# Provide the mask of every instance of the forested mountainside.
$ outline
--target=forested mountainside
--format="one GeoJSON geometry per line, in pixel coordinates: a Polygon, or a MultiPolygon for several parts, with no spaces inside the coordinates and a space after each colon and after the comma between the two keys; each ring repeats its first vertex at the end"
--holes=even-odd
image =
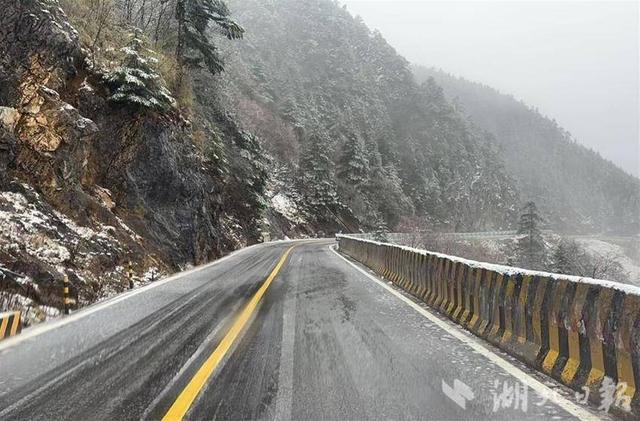
{"type": "Polygon", "coordinates": [[[188,265],[200,263],[267,236],[329,235],[335,232],[425,227],[444,230],[471,231],[511,228],[516,222],[521,198],[539,199],[554,221],[568,221],[574,216],[589,227],[637,225],[630,212],[637,200],[636,181],[566,140],[566,135],[540,116],[531,127],[550,137],[518,138],[518,142],[538,142],[516,151],[508,148],[499,125],[471,124],[434,79],[418,84],[408,63],[379,35],[332,0],[22,0],[0,0],[0,245],[0,307],[24,306],[47,310],[61,306],[60,285],[64,273],[72,279],[72,294],[82,306],[126,288],[130,260],[138,283],[188,265]],[[552,185],[553,177],[571,179],[573,184],[552,185]],[[490,131],[494,131],[506,154],[507,161],[490,131]],[[599,165],[597,172],[587,171],[591,161],[599,165]],[[552,159],[546,160],[543,145],[548,145],[552,159]]]}
{"type": "Polygon", "coordinates": [[[445,98],[440,87],[433,83],[416,84],[406,60],[397,54],[377,32],[373,32],[333,1],[321,0],[236,0],[228,2],[236,18],[247,30],[244,43],[224,45],[227,56],[227,69],[221,83],[227,109],[233,109],[242,123],[260,137],[281,169],[275,174],[278,187],[273,190],[277,202],[294,203],[303,219],[319,225],[334,226],[337,215],[341,229],[372,228],[382,221],[393,229],[403,217],[426,218],[430,225],[448,229],[477,230],[510,227],[518,201],[511,179],[505,175],[501,156],[487,135],[471,127],[445,98]]]}
{"type": "Polygon", "coordinates": [[[265,232],[277,236],[393,228],[402,221],[419,219],[436,228],[472,230],[510,227],[518,208],[518,196],[490,137],[467,124],[435,83],[417,85],[407,63],[378,35],[330,0],[237,1],[233,2],[183,0],[0,0],[0,219],[0,306],[34,310],[27,323],[62,306],[61,287],[64,273],[72,280],[72,295],[81,306],[127,288],[129,261],[137,284],[190,264],[205,262],[229,250],[261,240],[265,232]]]}
{"type": "Polygon", "coordinates": [[[640,180],[628,174],[595,152],[581,145],[566,131],[554,121],[511,96],[502,94],[487,86],[450,75],[440,70],[414,65],[413,70],[419,83],[432,79],[443,88],[446,97],[457,105],[479,127],[493,134],[504,152],[505,164],[509,173],[516,181],[522,200],[536,200],[550,227],[572,233],[583,232],[606,232],[628,234],[640,232],[640,180]]]}
{"type": "Polygon", "coordinates": [[[188,264],[202,263],[245,244],[258,241],[267,169],[257,138],[241,129],[225,110],[204,105],[189,106],[187,90],[170,92],[163,85],[171,86],[171,70],[162,71],[167,80],[154,73],[154,67],[161,69],[170,58],[141,47],[132,27],[123,16],[123,5],[108,1],[0,0],[0,235],[0,309],[19,307],[38,320],[62,305],[61,289],[63,273],[72,281],[72,294],[81,306],[127,288],[127,262],[132,262],[137,284],[188,264]]]}

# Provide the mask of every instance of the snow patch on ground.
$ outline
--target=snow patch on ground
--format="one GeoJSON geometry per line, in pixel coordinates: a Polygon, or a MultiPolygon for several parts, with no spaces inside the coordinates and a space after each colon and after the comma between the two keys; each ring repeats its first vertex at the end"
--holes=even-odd
{"type": "Polygon", "coordinates": [[[38,211],[34,205],[29,203],[25,197],[21,194],[12,192],[0,192],[0,205],[5,201],[7,210],[0,209],[0,220],[5,221],[0,228],[7,232],[9,224],[5,223],[8,221],[13,221],[19,225],[23,230],[30,234],[36,233],[42,228],[52,229],[48,222],[48,218],[42,212],[38,211]]]}
{"type": "Polygon", "coordinates": [[[143,274],[140,279],[140,282],[144,284],[157,281],[164,277],[167,274],[165,274],[158,269],[158,268],[154,266],[147,269],[143,274]]]}
{"type": "MultiPolygon", "coordinates": [[[[81,227],[61,213],[54,210],[47,214],[43,213],[35,204],[30,202],[23,194],[12,192],[0,192],[0,220],[4,223],[0,224],[0,248],[7,253],[16,253],[22,251],[48,264],[56,266],[68,261],[71,257],[70,247],[75,247],[81,239],[91,242],[95,242],[107,245],[112,248],[118,249],[117,241],[110,235],[109,226],[99,225],[100,231],[87,227],[81,227]]],[[[33,193],[37,199],[41,200],[34,191],[33,193]]]]}
{"type": "Polygon", "coordinates": [[[98,234],[92,229],[87,227],[83,227],[79,226],[74,222],[63,214],[55,210],[53,212],[57,219],[68,227],[72,231],[76,233],[79,236],[85,239],[89,239],[98,234]]]}
{"type": "MultiPolygon", "coordinates": [[[[116,236],[118,232],[127,234],[136,239],[140,238],[119,219],[114,227],[96,222],[91,226],[81,226],[62,213],[55,210],[31,187],[15,183],[11,191],[0,191],[0,280],[4,280],[5,289],[0,291],[0,310],[20,310],[27,325],[37,323],[58,315],[59,311],[54,308],[61,292],[60,281],[64,272],[73,278],[74,292],[81,306],[108,298],[127,289],[128,281],[125,269],[121,266],[115,266],[119,255],[124,254],[123,246],[116,236]]],[[[146,274],[135,281],[136,285],[150,282],[150,276],[146,274]]]]}
{"type": "Polygon", "coordinates": [[[21,244],[27,253],[49,264],[56,265],[68,260],[71,256],[68,250],[62,243],[43,233],[55,231],[50,218],[40,211],[21,194],[12,192],[0,192],[0,218],[3,222],[0,226],[0,248],[9,253],[19,251],[21,244]]]}
{"type": "Polygon", "coordinates": [[[271,204],[273,209],[280,214],[290,221],[299,224],[304,224],[307,222],[303,216],[300,213],[296,205],[293,200],[283,193],[281,192],[274,195],[271,199],[271,204]]]}
{"type": "Polygon", "coordinates": [[[640,285],[640,266],[625,254],[623,247],[599,239],[591,238],[577,238],[576,241],[590,252],[602,256],[611,255],[615,256],[618,261],[622,266],[625,271],[629,273],[629,277],[632,283],[636,285],[640,285]]]}
{"type": "MultiPolygon", "coordinates": [[[[53,307],[38,304],[31,299],[18,294],[11,294],[0,292],[0,305],[6,309],[20,309],[23,326],[30,326],[44,321],[50,318],[59,316],[61,314],[60,310],[53,307]]],[[[25,281],[25,283],[30,283],[30,281],[25,281]]],[[[36,284],[32,284],[32,286],[36,286],[36,284]]]]}

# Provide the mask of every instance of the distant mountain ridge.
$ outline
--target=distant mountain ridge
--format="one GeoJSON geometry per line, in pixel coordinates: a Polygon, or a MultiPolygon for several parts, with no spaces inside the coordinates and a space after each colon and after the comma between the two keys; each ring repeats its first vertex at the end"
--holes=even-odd
{"type": "Polygon", "coordinates": [[[503,94],[490,87],[453,76],[439,69],[415,65],[412,68],[418,82],[424,82],[431,78],[442,87],[448,99],[457,104],[476,126],[493,134],[504,154],[506,169],[516,182],[521,198],[535,200],[546,215],[550,226],[555,229],[574,232],[587,231],[611,232],[627,234],[640,232],[640,180],[624,171],[595,152],[579,144],[556,122],[511,96],[503,94]]]}

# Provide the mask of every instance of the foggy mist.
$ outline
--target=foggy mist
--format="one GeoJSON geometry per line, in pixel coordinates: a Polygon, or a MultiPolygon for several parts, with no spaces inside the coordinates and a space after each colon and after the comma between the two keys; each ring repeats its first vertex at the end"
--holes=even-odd
{"type": "Polygon", "coordinates": [[[599,152],[605,157],[636,176],[640,174],[638,135],[638,2],[484,2],[441,2],[424,0],[396,1],[348,0],[343,2],[352,14],[361,16],[367,25],[380,31],[398,52],[414,63],[438,68],[461,77],[488,85],[538,108],[541,113],[555,119],[581,143],[599,152]]]}
{"type": "Polygon", "coordinates": [[[351,420],[424,419],[498,421],[568,419],[640,420],[640,169],[638,153],[638,3],[345,0],[0,0],[0,420],[83,420],[102,419],[203,420],[351,420]]]}

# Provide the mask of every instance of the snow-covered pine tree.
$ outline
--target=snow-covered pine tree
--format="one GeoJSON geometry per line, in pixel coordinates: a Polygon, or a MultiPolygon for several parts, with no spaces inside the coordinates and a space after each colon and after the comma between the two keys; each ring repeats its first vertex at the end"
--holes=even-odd
{"type": "Polygon", "coordinates": [[[106,81],[111,91],[109,101],[126,104],[141,108],[163,112],[175,107],[175,100],[168,89],[164,85],[162,78],[152,66],[158,61],[150,55],[145,55],[144,43],[140,34],[137,30],[132,36],[131,40],[128,46],[121,49],[124,57],[120,66],[116,68],[106,76],[106,81]]]}
{"type": "Polygon", "coordinates": [[[285,99],[281,105],[280,110],[283,117],[288,121],[295,124],[298,120],[298,115],[299,113],[295,98],[289,94],[285,99]]]}
{"type": "Polygon", "coordinates": [[[244,29],[230,17],[230,12],[225,2],[221,0],[177,0],[175,12],[175,16],[178,23],[178,43],[176,51],[177,59],[181,66],[185,65],[200,68],[202,61],[213,75],[224,71],[224,63],[216,47],[208,37],[209,24],[214,23],[217,31],[230,40],[243,38],[244,29]]]}
{"type": "Polygon", "coordinates": [[[354,132],[349,132],[346,136],[346,140],[343,146],[342,154],[338,163],[338,177],[344,182],[353,187],[357,187],[363,185],[368,181],[369,163],[366,156],[366,152],[363,144],[359,137],[354,132]]]}
{"type": "Polygon", "coordinates": [[[566,241],[560,241],[556,247],[553,252],[552,261],[553,266],[552,269],[554,273],[569,274],[570,272],[570,265],[566,241]]]}
{"type": "Polygon", "coordinates": [[[518,234],[525,234],[518,241],[516,250],[517,256],[517,263],[521,266],[528,269],[544,269],[546,257],[546,246],[540,230],[539,225],[542,221],[536,205],[532,200],[525,204],[519,223],[518,234]]]}
{"type": "Polygon", "coordinates": [[[373,239],[380,242],[388,242],[388,236],[389,230],[383,218],[379,214],[375,214],[375,229],[373,239]]]}
{"type": "MultiPolygon", "coordinates": [[[[257,137],[250,133],[241,131],[239,135],[233,137],[233,144],[228,146],[232,149],[228,155],[229,159],[229,170],[224,182],[224,203],[233,204],[228,207],[233,209],[233,214],[237,219],[247,237],[256,239],[259,237],[262,212],[266,206],[266,184],[269,177],[268,167],[269,163],[269,158],[263,150],[257,137]]],[[[231,209],[225,209],[225,213],[229,214],[231,209]]]]}
{"type": "Polygon", "coordinates": [[[330,158],[330,141],[326,135],[317,132],[310,135],[306,140],[300,159],[299,169],[300,173],[298,181],[300,186],[300,190],[303,196],[305,206],[313,210],[316,215],[326,215],[327,211],[332,212],[339,206],[339,202],[336,185],[334,181],[333,164],[330,158]]]}

